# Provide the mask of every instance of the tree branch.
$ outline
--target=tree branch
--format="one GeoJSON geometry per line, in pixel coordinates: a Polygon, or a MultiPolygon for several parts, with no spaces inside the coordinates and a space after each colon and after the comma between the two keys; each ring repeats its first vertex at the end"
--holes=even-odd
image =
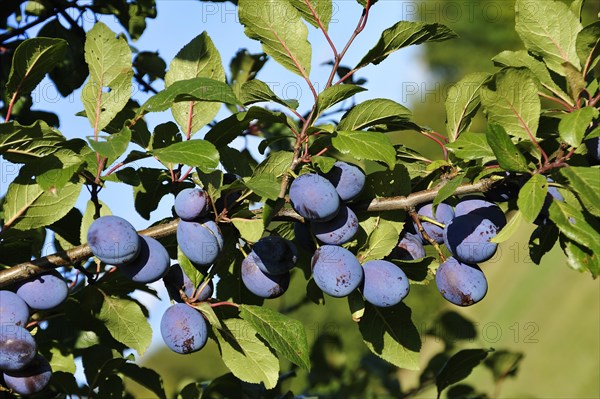
{"type": "MultiPolygon", "coordinates": [[[[91,257],[92,253],[88,245],[85,244],[31,261],[22,263],[7,269],[0,271],[0,288],[6,287],[37,275],[42,274],[58,267],[69,266],[91,257]]],[[[413,193],[407,196],[401,196],[382,198],[376,198],[370,201],[360,202],[350,206],[355,212],[373,212],[409,210],[420,204],[434,200],[440,188],[436,188],[413,193]]],[[[179,220],[175,220],[168,223],[152,227],[139,232],[140,234],[158,239],[173,235],[176,232],[179,220]]],[[[483,179],[476,183],[463,185],[457,188],[453,195],[462,195],[486,192],[496,180],[492,179],[483,179]]],[[[274,220],[291,221],[289,220],[303,221],[303,218],[290,208],[284,208],[277,213],[274,220]]],[[[260,216],[261,210],[256,210],[255,215],[260,216]]]]}

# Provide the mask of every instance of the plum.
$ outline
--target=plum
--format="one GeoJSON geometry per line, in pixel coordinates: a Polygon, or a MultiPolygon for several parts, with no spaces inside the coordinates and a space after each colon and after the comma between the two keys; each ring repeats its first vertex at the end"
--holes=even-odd
{"type": "Polygon", "coordinates": [[[415,260],[424,258],[427,255],[423,246],[422,241],[416,234],[406,233],[400,237],[400,240],[397,245],[392,251],[388,257],[391,259],[406,260],[415,260]]]}
{"type": "Polygon", "coordinates": [[[313,173],[309,173],[300,176],[295,179],[290,186],[289,197],[292,205],[296,212],[309,221],[314,221],[323,222],[333,219],[338,213],[340,206],[340,198],[334,186],[328,180],[321,176],[313,173]]]}
{"type": "Polygon", "coordinates": [[[40,355],[36,355],[32,361],[30,362],[22,369],[14,371],[5,371],[3,377],[7,387],[21,395],[32,395],[41,391],[49,384],[52,374],[52,370],[48,361],[40,355]]]}
{"type": "Polygon", "coordinates": [[[201,224],[212,232],[217,241],[218,246],[220,252],[224,247],[224,239],[221,231],[216,222],[212,220],[204,220],[206,221],[201,221],[201,224]]]}
{"type": "Polygon", "coordinates": [[[126,220],[117,216],[108,215],[99,218],[92,223],[87,234],[87,240],[93,254],[104,263],[117,266],[131,262],[138,256],[141,249],[140,239],[134,227],[126,220]]]}
{"type": "Polygon", "coordinates": [[[209,266],[214,263],[220,252],[220,248],[218,235],[214,233],[212,229],[202,224],[195,222],[180,221],[177,230],[177,242],[181,250],[190,261],[198,265],[205,266],[209,266]]]}
{"type": "Polygon", "coordinates": [[[587,154],[590,164],[595,165],[600,164],[600,137],[594,137],[596,138],[589,139],[585,141],[588,153],[587,154]]]}
{"type": "Polygon", "coordinates": [[[468,197],[462,200],[455,206],[455,217],[471,214],[477,214],[491,221],[501,230],[506,225],[507,221],[503,211],[495,204],[478,197],[468,197]]]}
{"type": "Polygon", "coordinates": [[[264,273],[257,265],[257,257],[250,253],[243,261],[241,267],[241,274],[242,282],[248,290],[259,297],[271,299],[276,298],[284,294],[289,285],[290,279],[290,274],[289,272],[279,275],[272,275],[264,273]]]}
{"type": "MultiPolygon", "coordinates": [[[[433,212],[433,203],[422,205],[417,209],[417,214],[428,217],[444,224],[449,223],[454,217],[454,211],[450,205],[443,203],[438,204],[434,217],[433,212]]],[[[443,235],[444,229],[441,227],[428,222],[421,222],[422,225],[425,231],[433,240],[439,244],[443,243],[443,235]]],[[[418,226],[413,222],[415,230],[420,238],[424,239],[418,229],[418,226]]]]}
{"type": "Polygon", "coordinates": [[[40,275],[24,282],[19,286],[16,292],[18,296],[26,302],[30,308],[37,310],[46,310],[55,308],[64,302],[68,296],[69,290],[65,281],[59,273],[55,272],[51,272],[46,274],[40,275]]]}
{"type": "Polygon", "coordinates": [[[314,280],[317,286],[325,293],[334,297],[343,297],[348,295],[356,289],[361,283],[363,279],[363,269],[357,258],[348,250],[342,247],[329,245],[323,245],[314,254],[311,260],[311,266],[314,280]]]}
{"type": "Polygon", "coordinates": [[[290,241],[278,236],[268,236],[262,238],[254,244],[251,255],[255,257],[254,261],[260,270],[264,273],[271,275],[281,275],[289,272],[294,267],[297,260],[297,251],[294,244],[290,241]]]}
{"type": "Polygon", "coordinates": [[[178,193],[175,199],[175,212],[183,221],[192,221],[206,214],[209,210],[210,201],[208,195],[204,190],[197,188],[187,188],[178,193]]]}
{"type": "Polygon", "coordinates": [[[389,307],[397,304],[408,295],[410,287],[408,279],[405,273],[398,267],[392,263],[384,260],[374,260],[366,262],[363,266],[364,272],[364,281],[362,291],[366,301],[378,307],[389,307]]]}
{"type": "Polygon", "coordinates": [[[439,291],[445,299],[454,304],[461,306],[469,306],[475,304],[485,297],[487,290],[487,281],[484,274],[478,266],[462,263],[453,257],[449,257],[437,270],[435,280],[439,291]]]}
{"type": "Polygon", "coordinates": [[[325,244],[332,245],[341,245],[351,240],[357,234],[359,225],[358,220],[354,212],[346,206],[342,205],[336,217],[329,221],[323,222],[315,222],[311,223],[312,230],[319,241],[325,244]]]}
{"type": "Polygon", "coordinates": [[[25,301],[12,291],[0,290],[0,326],[12,324],[18,326],[25,326],[29,318],[29,309],[25,301]]]}
{"type": "Polygon", "coordinates": [[[466,214],[468,215],[458,216],[446,225],[444,232],[444,241],[448,249],[454,256],[457,260],[467,263],[479,263],[489,260],[495,253],[497,249],[497,244],[489,241],[496,236],[499,229],[493,222],[479,215],[473,214],[466,214]]]}
{"type": "Polygon", "coordinates": [[[0,326],[0,370],[10,371],[20,370],[33,360],[36,354],[37,348],[36,342],[30,332],[23,327],[8,324],[0,326]]]}
{"type": "Polygon", "coordinates": [[[160,327],[163,340],[168,347],[174,352],[182,354],[187,354],[195,352],[203,348],[207,342],[208,334],[207,324],[200,312],[186,304],[178,303],[169,307],[162,316],[160,327]]]}
{"type": "Polygon", "coordinates": [[[364,187],[366,178],[364,172],[356,166],[344,162],[338,161],[329,172],[323,176],[332,183],[339,195],[342,201],[349,201],[357,197],[364,187]]]}
{"type": "Polygon", "coordinates": [[[139,255],[134,261],[127,265],[123,265],[120,269],[124,274],[133,281],[146,284],[154,282],[162,278],[168,271],[170,264],[170,258],[168,253],[162,244],[153,238],[145,236],[141,236],[141,251],[139,255]]]}

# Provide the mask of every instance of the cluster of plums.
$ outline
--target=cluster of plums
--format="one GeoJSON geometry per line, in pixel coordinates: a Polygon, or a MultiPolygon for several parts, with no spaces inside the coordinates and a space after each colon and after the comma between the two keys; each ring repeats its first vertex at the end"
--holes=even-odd
{"type": "Polygon", "coordinates": [[[14,392],[23,395],[31,395],[42,391],[49,383],[52,373],[51,367],[47,360],[37,353],[37,345],[35,339],[27,329],[27,325],[31,312],[50,310],[61,304],[68,297],[68,288],[64,279],[56,272],[51,272],[26,281],[20,284],[15,291],[0,290],[0,372],[6,386],[14,392]]]}

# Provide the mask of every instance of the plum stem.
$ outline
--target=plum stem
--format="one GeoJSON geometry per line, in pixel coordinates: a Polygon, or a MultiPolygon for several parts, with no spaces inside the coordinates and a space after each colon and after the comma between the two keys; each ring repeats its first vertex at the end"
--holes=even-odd
{"type": "Polygon", "coordinates": [[[418,218],[423,222],[427,222],[435,225],[442,228],[445,228],[446,226],[445,224],[438,221],[432,218],[422,215],[418,215],[418,218]]]}
{"type": "Polygon", "coordinates": [[[422,225],[420,218],[421,216],[413,209],[409,210],[409,214],[417,226],[419,231],[424,239],[430,243],[434,247],[438,253],[442,262],[446,262],[446,258],[443,253],[438,243],[434,239],[429,236],[422,225]]]}
{"type": "Polygon", "coordinates": [[[241,306],[235,303],[223,301],[224,302],[220,302],[212,303],[209,305],[214,308],[216,307],[223,306],[230,306],[235,307],[239,309],[240,307],[241,306]]]}

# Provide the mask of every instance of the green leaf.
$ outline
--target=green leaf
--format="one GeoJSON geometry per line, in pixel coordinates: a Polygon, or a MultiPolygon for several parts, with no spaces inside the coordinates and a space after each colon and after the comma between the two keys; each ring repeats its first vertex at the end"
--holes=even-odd
{"type": "Polygon", "coordinates": [[[56,347],[50,348],[51,357],[49,361],[53,372],[59,372],[59,371],[67,373],[75,373],[76,369],[74,355],[65,351],[67,353],[63,354],[60,348],[56,347]]]}
{"type": "Polygon", "coordinates": [[[75,204],[83,187],[79,184],[68,184],[59,189],[44,191],[39,184],[32,180],[32,176],[28,175],[26,170],[23,170],[9,186],[3,203],[4,219],[5,226],[10,226],[15,229],[20,230],[28,230],[47,226],[59,220],[66,215],[75,204]]]}
{"type": "Polygon", "coordinates": [[[548,182],[545,176],[537,174],[531,177],[521,188],[519,192],[517,203],[518,208],[526,222],[532,223],[536,220],[544,204],[544,202],[548,194],[548,182]]]}
{"type": "Polygon", "coordinates": [[[250,38],[260,41],[264,52],[287,69],[301,76],[306,76],[310,75],[312,51],[308,38],[308,29],[301,19],[300,12],[287,0],[238,0],[238,13],[240,21],[245,27],[245,34],[250,38]]]}
{"type": "Polygon", "coordinates": [[[335,85],[326,89],[318,95],[315,114],[315,119],[317,119],[323,112],[336,104],[349,98],[356,94],[366,90],[365,88],[359,86],[348,84],[343,85],[335,85]]]}
{"type": "Polygon", "coordinates": [[[396,246],[398,242],[398,238],[402,229],[403,225],[399,223],[392,222],[378,217],[375,223],[376,228],[370,233],[367,240],[358,253],[357,258],[363,263],[372,260],[384,259],[396,246]]]}
{"type": "Polygon", "coordinates": [[[344,154],[350,154],[357,159],[361,160],[364,159],[383,162],[387,164],[391,169],[394,167],[396,159],[396,152],[389,139],[385,134],[375,132],[353,131],[337,131],[335,135],[331,139],[333,147],[344,154]]]}
{"type": "Polygon", "coordinates": [[[559,237],[559,232],[557,227],[552,223],[547,223],[546,225],[540,226],[535,229],[530,237],[528,245],[529,247],[529,255],[531,259],[535,264],[539,265],[543,256],[551,250],[554,246],[559,237]]]}
{"type": "Polygon", "coordinates": [[[137,351],[140,356],[144,354],[151,342],[152,336],[152,330],[138,303],[132,300],[108,296],[101,291],[103,298],[101,308],[97,317],[106,327],[114,339],[137,351]]]}
{"type": "Polygon", "coordinates": [[[492,124],[490,124],[487,131],[486,136],[489,145],[492,149],[501,167],[507,171],[528,172],[528,165],[526,159],[513,142],[505,130],[503,126],[492,124]]]}
{"type": "Polygon", "coordinates": [[[427,42],[435,42],[448,40],[457,37],[456,33],[444,25],[436,23],[430,24],[422,22],[400,21],[383,32],[378,42],[363,58],[358,64],[356,68],[360,68],[372,63],[377,65],[385,59],[392,53],[405,47],[412,45],[421,44],[427,42]]]}
{"type": "Polygon", "coordinates": [[[211,326],[218,329],[222,330],[223,328],[222,324],[221,324],[220,320],[211,306],[208,302],[202,302],[193,305],[195,309],[199,310],[206,319],[211,326]]]}
{"type": "Polygon", "coordinates": [[[466,132],[461,134],[459,138],[455,141],[446,145],[447,148],[459,158],[465,160],[483,160],[484,164],[488,160],[496,158],[495,157],[494,153],[489,145],[485,134],[479,133],[466,132]]]}
{"type": "Polygon", "coordinates": [[[213,329],[217,340],[223,361],[236,377],[245,382],[255,384],[264,383],[266,389],[271,389],[275,387],[278,380],[279,366],[279,362],[277,358],[271,351],[260,339],[257,332],[250,322],[240,319],[227,319],[222,321],[225,326],[225,330],[213,329]]]}
{"type": "Polygon", "coordinates": [[[474,368],[480,364],[488,355],[494,349],[466,349],[458,352],[450,358],[436,376],[436,382],[438,394],[438,398],[445,388],[466,378],[470,375],[474,368]]]}
{"type": "Polygon", "coordinates": [[[230,63],[230,83],[236,95],[239,99],[240,97],[241,86],[245,83],[255,78],[256,74],[260,71],[268,59],[265,53],[251,54],[245,49],[240,49],[233,58],[230,63]]]}
{"type": "Polygon", "coordinates": [[[205,172],[209,172],[213,170],[218,166],[219,160],[219,153],[213,144],[205,140],[191,140],[185,142],[175,143],[167,147],[154,150],[153,153],[160,161],[166,164],[170,163],[174,165],[181,163],[193,167],[197,167],[205,172]]]}
{"type": "Polygon", "coordinates": [[[18,122],[0,123],[0,154],[7,160],[16,163],[28,163],[55,152],[60,144],[65,142],[65,137],[57,130],[50,127],[44,121],[38,120],[34,124],[27,126],[20,125],[18,122]]]}
{"type": "Polygon", "coordinates": [[[241,238],[245,241],[250,243],[254,243],[258,241],[262,236],[264,232],[264,225],[262,219],[254,219],[236,218],[232,218],[231,221],[240,233],[241,238]]]}
{"type": "Polygon", "coordinates": [[[594,278],[597,278],[600,274],[600,257],[597,252],[591,254],[589,249],[582,246],[577,243],[570,240],[562,240],[561,244],[563,248],[564,252],[567,257],[567,262],[570,267],[578,271],[584,271],[589,270],[594,278]]]}
{"type": "Polygon", "coordinates": [[[544,1],[516,0],[516,23],[515,28],[526,48],[531,52],[543,58],[548,68],[559,74],[564,76],[563,63],[569,62],[579,68],[579,61],[576,51],[576,39],[578,34],[583,28],[579,20],[569,9],[567,5],[559,1],[549,0],[544,1]]]}
{"type": "Polygon", "coordinates": [[[446,199],[453,195],[457,188],[461,185],[463,180],[466,177],[462,174],[458,174],[457,176],[453,177],[450,181],[446,182],[444,186],[439,190],[433,202],[433,205],[436,206],[442,202],[446,199]]]}
{"type": "Polygon", "coordinates": [[[105,128],[109,123],[125,106],[131,97],[133,72],[132,67],[132,57],[131,50],[126,40],[122,37],[117,38],[114,32],[100,21],[86,34],[85,51],[85,59],[90,71],[90,78],[82,89],[81,98],[87,117],[95,131],[99,131],[105,128]]]}
{"type": "Polygon", "coordinates": [[[411,116],[411,111],[402,105],[394,101],[387,99],[378,98],[365,101],[355,106],[342,117],[338,126],[338,130],[360,130],[378,124],[393,120],[408,120],[411,116]]]}
{"type": "Polygon", "coordinates": [[[278,97],[269,87],[266,83],[257,79],[254,79],[244,83],[241,87],[239,95],[241,101],[245,106],[259,102],[274,102],[295,110],[299,105],[298,100],[284,100],[278,97]]]}
{"type": "Polygon", "coordinates": [[[573,147],[578,147],[581,143],[587,130],[595,119],[599,116],[600,112],[596,108],[590,107],[583,107],[585,108],[578,109],[564,116],[561,120],[558,128],[560,136],[566,143],[573,147]]]}
{"type": "Polygon", "coordinates": [[[466,131],[470,128],[472,120],[478,111],[480,104],[480,89],[485,82],[490,78],[490,74],[481,72],[468,75],[450,88],[445,102],[446,114],[446,126],[450,142],[456,141],[462,132],[466,131]]]}
{"type": "Polygon", "coordinates": [[[366,345],[373,353],[399,368],[413,370],[419,370],[419,355],[421,348],[421,342],[418,331],[411,319],[411,310],[404,303],[388,308],[378,308],[366,302],[365,312],[359,323],[359,328],[366,345]]]}
{"type": "MultiPolygon", "coordinates": [[[[175,82],[150,98],[138,109],[138,116],[145,112],[162,112],[173,106],[176,113],[179,109],[179,103],[185,102],[185,105],[189,108],[190,101],[207,102],[222,102],[235,105],[238,101],[233,91],[226,83],[208,78],[201,77],[191,78],[192,79],[180,80],[175,82]]],[[[185,129],[186,124],[182,124],[178,121],[181,127],[185,129]]],[[[210,106],[214,108],[214,104],[207,104],[210,106]]]]}
{"type": "Polygon", "coordinates": [[[320,29],[319,20],[326,32],[332,17],[333,9],[333,0],[309,0],[310,5],[310,9],[305,0],[290,0],[290,3],[301,13],[303,18],[317,29],[320,29]]]}
{"type": "Polygon", "coordinates": [[[6,90],[7,96],[13,100],[21,96],[26,96],[34,90],[46,74],[52,70],[63,57],[67,48],[67,43],[64,39],[37,37],[25,40],[19,44],[13,55],[9,78],[6,84],[6,90]]]}
{"type": "Polygon", "coordinates": [[[240,316],[252,325],[263,338],[276,350],[282,355],[295,364],[307,370],[310,370],[309,348],[306,333],[302,323],[270,309],[269,308],[249,305],[242,305],[240,316]]]}
{"type": "Polygon", "coordinates": [[[528,140],[536,136],[538,128],[541,109],[541,105],[538,93],[538,84],[530,71],[526,69],[507,68],[497,73],[494,80],[483,86],[480,93],[481,101],[488,119],[488,123],[501,125],[509,135],[528,140]]]}
{"type": "Polygon", "coordinates": [[[125,152],[131,140],[131,130],[125,126],[122,131],[108,136],[102,141],[96,141],[92,138],[88,138],[91,147],[102,156],[107,157],[111,161],[115,160],[125,152]]]}
{"type": "Polygon", "coordinates": [[[199,268],[195,267],[193,263],[186,257],[178,245],[177,250],[177,260],[183,272],[190,280],[195,288],[198,288],[205,278],[205,274],[199,270],[199,268]]]}
{"type": "Polygon", "coordinates": [[[560,173],[568,179],[570,186],[575,192],[587,211],[597,217],[600,217],[600,169],[594,168],[572,166],[567,168],[561,168],[560,173]]]}
{"type": "Polygon", "coordinates": [[[246,182],[246,186],[252,190],[258,195],[264,198],[275,200],[279,194],[281,182],[281,178],[291,165],[293,155],[291,152],[282,151],[273,153],[256,168],[251,178],[246,182]]]}
{"type": "Polygon", "coordinates": [[[597,21],[587,26],[578,34],[576,42],[576,50],[582,66],[588,71],[592,71],[600,60],[600,21],[597,21]]]}
{"type": "MultiPolygon", "coordinates": [[[[207,33],[203,32],[193,39],[180,50],[170,64],[169,69],[165,76],[165,84],[167,88],[177,82],[197,78],[205,78],[225,83],[225,73],[220,55],[207,33]]],[[[172,113],[176,121],[183,131],[192,135],[214,119],[221,107],[220,102],[201,102],[189,101],[187,102],[179,102],[172,105],[172,113]]],[[[222,97],[230,98],[230,89],[214,84],[208,87],[215,101],[222,101],[222,97]]]]}
{"type": "Polygon", "coordinates": [[[36,177],[36,181],[40,186],[45,191],[63,188],[83,166],[84,161],[80,154],[67,148],[63,148],[57,147],[56,151],[50,154],[37,159],[33,162],[28,163],[24,167],[24,172],[36,177]]]}
{"type": "Polygon", "coordinates": [[[597,256],[600,254],[600,244],[598,241],[599,232],[596,226],[591,226],[583,213],[567,203],[561,201],[553,200],[549,209],[551,221],[555,222],[560,232],[570,239],[590,250],[597,256]]]}
{"type": "Polygon", "coordinates": [[[512,217],[507,224],[507,225],[502,228],[497,236],[493,237],[489,242],[496,243],[501,243],[506,241],[513,237],[521,228],[521,223],[523,220],[523,215],[521,211],[517,211],[512,217]]]}
{"type": "MultiPolygon", "coordinates": [[[[87,243],[87,235],[89,228],[95,219],[94,218],[96,210],[95,209],[95,204],[90,200],[87,205],[82,217],[80,236],[80,243],[87,243]]],[[[99,200],[100,210],[99,217],[105,216],[112,215],[110,208],[106,204],[99,200]]]]}

